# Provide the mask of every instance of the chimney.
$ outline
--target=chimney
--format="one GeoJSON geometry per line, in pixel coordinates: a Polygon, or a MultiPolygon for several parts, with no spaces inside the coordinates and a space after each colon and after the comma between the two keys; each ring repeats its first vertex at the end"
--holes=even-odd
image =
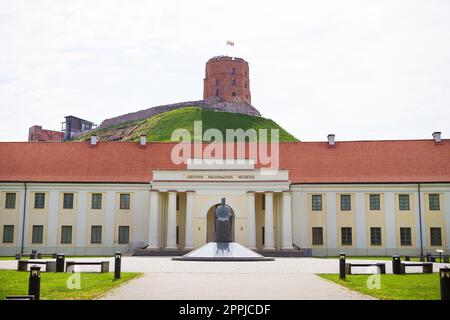
{"type": "Polygon", "coordinates": [[[441,132],[433,132],[432,136],[435,142],[436,143],[440,143],[441,141],[441,132]]]}
{"type": "Polygon", "coordinates": [[[96,145],[97,143],[97,137],[94,133],[92,136],[91,134],[91,139],[90,144],[92,145],[96,145]]]}
{"type": "Polygon", "coordinates": [[[147,142],[147,140],[146,135],[141,135],[140,138],[140,144],[141,146],[145,146],[147,142]]]}
{"type": "Polygon", "coordinates": [[[328,141],[328,145],[331,146],[335,146],[335,134],[329,134],[327,137],[328,141]]]}

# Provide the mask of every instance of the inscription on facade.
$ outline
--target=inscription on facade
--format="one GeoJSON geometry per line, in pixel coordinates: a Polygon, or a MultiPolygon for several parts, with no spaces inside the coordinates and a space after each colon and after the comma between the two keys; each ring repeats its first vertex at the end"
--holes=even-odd
{"type": "Polygon", "coordinates": [[[253,175],[200,175],[196,174],[194,175],[186,175],[186,180],[200,180],[204,181],[211,180],[222,180],[226,181],[231,180],[231,181],[248,180],[255,180],[257,176],[253,175]]]}

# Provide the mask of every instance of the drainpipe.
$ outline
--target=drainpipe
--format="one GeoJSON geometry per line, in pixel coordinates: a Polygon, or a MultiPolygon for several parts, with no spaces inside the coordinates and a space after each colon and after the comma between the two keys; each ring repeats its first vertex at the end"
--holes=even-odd
{"type": "Polygon", "coordinates": [[[419,225],[420,231],[419,229],[420,239],[420,256],[422,259],[424,255],[423,252],[423,244],[422,225],[422,219],[421,200],[421,196],[420,183],[418,183],[418,196],[419,214],[419,225]]]}
{"type": "Polygon", "coordinates": [[[27,185],[28,184],[24,183],[24,201],[23,214],[22,231],[21,248],[21,252],[23,255],[24,251],[24,247],[25,229],[26,209],[27,203],[27,185]]]}

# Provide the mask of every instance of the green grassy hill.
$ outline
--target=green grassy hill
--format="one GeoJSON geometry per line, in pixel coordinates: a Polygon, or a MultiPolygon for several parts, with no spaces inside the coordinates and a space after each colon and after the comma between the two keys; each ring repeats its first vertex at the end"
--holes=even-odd
{"type": "MultiPolygon", "coordinates": [[[[282,128],[271,119],[241,114],[207,110],[197,107],[186,107],[170,111],[142,120],[124,123],[113,127],[95,130],[80,136],[75,140],[85,140],[89,139],[92,133],[96,133],[99,141],[138,141],[142,134],[146,135],[148,141],[171,141],[171,136],[173,131],[180,128],[188,130],[193,138],[194,126],[194,121],[202,121],[202,127],[204,131],[210,128],[215,128],[220,130],[225,138],[226,129],[241,129],[246,130],[252,128],[259,134],[259,129],[267,129],[268,138],[270,141],[270,129],[279,129],[280,142],[286,142],[299,141],[297,139],[282,128]]],[[[258,137],[262,141],[266,140],[264,136],[258,137]]]]}

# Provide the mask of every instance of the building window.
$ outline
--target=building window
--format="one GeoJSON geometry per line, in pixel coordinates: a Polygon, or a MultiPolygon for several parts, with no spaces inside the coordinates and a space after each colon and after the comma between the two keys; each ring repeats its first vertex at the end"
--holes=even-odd
{"type": "Polygon", "coordinates": [[[323,228],[321,227],[313,227],[312,230],[312,244],[315,245],[323,245],[323,228]]]}
{"type": "Polygon", "coordinates": [[[232,92],[232,96],[236,96],[236,92],[232,92]]]}
{"type": "Polygon", "coordinates": [[[32,243],[39,244],[43,243],[43,225],[33,225],[32,230],[32,243]]]}
{"type": "Polygon", "coordinates": [[[376,211],[380,210],[380,195],[378,194],[370,194],[370,210],[372,211],[376,211]]]}
{"type": "Polygon", "coordinates": [[[61,226],[61,244],[71,244],[72,242],[72,226],[61,226]]]}
{"type": "Polygon", "coordinates": [[[236,69],[234,66],[232,69],[232,74],[235,74],[236,73],[236,69]]]}
{"type": "Polygon", "coordinates": [[[34,208],[37,209],[41,209],[45,208],[45,193],[35,193],[34,204],[34,208]]]}
{"type": "Polygon", "coordinates": [[[234,86],[236,86],[236,80],[234,79],[232,79],[231,84],[234,86]]]}
{"type": "Polygon", "coordinates": [[[265,210],[265,194],[262,194],[262,198],[261,196],[262,201],[261,202],[262,210],[265,210]]]}
{"type": "Polygon", "coordinates": [[[442,246],[441,228],[439,227],[431,227],[430,230],[430,234],[431,246],[442,246]]]}
{"type": "Polygon", "coordinates": [[[102,194],[100,193],[94,193],[96,194],[92,194],[92,199],[91,208],[94,209],[101,209],[102,207],[102,194]]]}
{"type": "Polygon", "coordinates": [[[312,195],[312,210],[315,211],[322,211],[322,195],[312,195]]]}
{"type": "Polygon", "coordinates": [[[91,243],[94,244],[98,244],[102,242],[102,226],[91,226],[91,243]]]}
{"type": "Polygon", "coordinates": [[[216,80],[216,86],[219,86],[219,80],[216,80]]]}
{"type": "Polygon", "coordinates": [[[342,227],[341,230],[341,244],[344,245],[352,245],[352,228],[350,227],[342,227]]]}
{"type": "Polygon", "coordinates": [[[410,210],[410,206],[409,195],[407,194],[400,194],[399,197],[399,210],[406,211],[406,210],[410,210]]]}
{"type": "Polygon", "coordinates": [[[176,210],[179,211],[180,209],[180,197],[178,193],[176,196],[176,210]]]}
{"type": "Polygon", "coordinates": [[[129,226],[119,226],[119,244],[128,244],[129,242],[129,226]]]}
{"type": "Polygon", "coordinates": [[[73,193],[64,193],[63,196],[63,209],[73,209],[73,205],[74,195],[73,193]]]}
{"type": "Polygon", "coordinates": [[[16,193],[6,193],[5,206],[6,209],[15,209],[16,203],[16,193]]]}
{"type": "Polygon", "coordinates": [[[401,227],[400,230],[400,238],[401,246],[410,246],[412,245],[411,234],[411,228],[407,227],[401,227]]]}
{"type": "Polygon", "coordinates": [[[176,243],[178,246],[179,242],[179,226],[176,226],[176,243]]]}
{"type": "Polygon", "coordinates": [[[220,89],[216,88],[216,96],[219,97],[219,90],[220,89]]]}
{"type": "Polygon", "coordinates": [[[14,225],[4,225],[3,228],[3,243],[13,243],[14,241],[14,225]]]}
{"type": "Polygon", "coordinates": [[[351,195],[341,195],[340,197],[341,211],[350,211],[351,209],[351,195]]]}
{"type": "Polygon", "coordinates": [[[380,246],[382,245],[381,228],[379,227],[371,227],[370,229],[370,233],[371,245],[374,246],[380,246]]]}
{"type": "Polygon", "coordinates": [[[439,194],[429,194],[429,210],[440,210],[440,199],[439,194]]]}
{"type": "Polygon", "coordinates": [[[245,83],[245,87],[247,90],[247,83],[245,83]]]}
{"type": "Polygon", "coordinates": [[[130,209],[130,194],[120,194],[120,209],[122,209],[126,210],[130,209]]]}

